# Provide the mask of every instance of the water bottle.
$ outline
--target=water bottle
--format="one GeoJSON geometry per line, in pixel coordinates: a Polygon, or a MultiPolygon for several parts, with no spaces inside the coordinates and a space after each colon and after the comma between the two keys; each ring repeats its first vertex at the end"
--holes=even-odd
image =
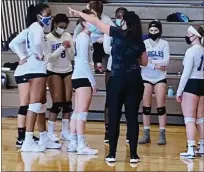
{"type": "Polygon", "coordinates": [[[173,86],[169,86],[168,91],[168,97],[173,97],[174,95],[174,93],[173,86]]]}

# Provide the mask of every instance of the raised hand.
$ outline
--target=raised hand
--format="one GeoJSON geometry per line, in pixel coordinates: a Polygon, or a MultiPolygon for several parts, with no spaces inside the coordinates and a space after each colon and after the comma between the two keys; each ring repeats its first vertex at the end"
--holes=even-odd
{"type": "Polygon", "coordinates": [[[72,18],[73,17],[80,17],[79,12],[79,11],[73,9],[69,6],[68,5],[68,10],[72,18]]]}

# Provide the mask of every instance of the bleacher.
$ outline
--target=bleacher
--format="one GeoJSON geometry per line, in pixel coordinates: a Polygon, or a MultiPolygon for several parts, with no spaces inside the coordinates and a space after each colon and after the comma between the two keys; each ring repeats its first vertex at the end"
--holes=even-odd
{"type": "MultiPolygon", "coordinates": [[[[167,69],[167,74],[168,86],[173,86],[175,92],[176,92],[180,78],[183,67],[182,66],[182,61],[186,50],[188,46],[185,42],[184,38],[186,33],[187,28],[191,25],[196,25],[198,24],[204,26],[204,11],[203,6],[198,5],[203,1],[189,1],[181,0],[176,3],[172,0],[168,1],[155,1],[157,0],[149,1],[141,0],[128,3],[120,3],[119,4],[120,0],[118,0],[118,3],[113,3],[113,2],[104,4],[104,13],[114,19],[115,11],[118,7],[123,6],[130,10],[135,11],[140,17],[142,21],[142,27],[144,33],[148,33],[148,23],[153,19],[160,19],[163,25],[163,33],[162,37],[169,42],[170,46],[170,50],[171,56],[170,63],[167,69]],[[167,22],[165,17],[174,12],[180,12],[186,14],[190,18],[191,22],[187,23],[173,22],[167,22]]],[[[94,75],[97,83],[97,85],[100,91],[98,93],[94,94],[90,109],[90,112],[94,113],[94,119],[92,114],[89,118],[89,120],[103,120],[102,115],[104,109],[105,97],[105,75],[94,75]]],[[[14,71],[7,71],[8,79],[8,85],[11,89],[2,90],[2,107],[18,108],[19,102],[18,93],[15,81],[13,75],[14,71]]],[[[181,124],[182,122],[177,122],[175,117],[182,118],[182,113],[180,105],[176,102],[175,97],[167,97],[166,103],[168,116],[173,118],[169,123],[174,124],[174,123],[181,124]]],[[[64,3],[49,2],[52,12],[52,16],[54,16],[58,13],[68,13],[67,6],[69,5],[76,9],[81,10],[85,7],[86,3],[64,3]]],[[[6,52],[2,52],[2,65],[7,62],[12,62],[17,61],[18,57],[10,51],[6,52]]],[[[68,32],[73,33],[74,29],[76,25],[77,18],[70,18],[70,23],[67,29],[68,32]]],[[[49,109],[52,103],[49,91],[47,91],[48,107],[49,109]]],[[[156,113],[156,101],[153,95],[153,105],[152,114],[156,113]]],[[[142,112],[142,108],[140,108],[140,112],[142,112]]],[[[44,31],[48,32],[49,30],[44,31]]],[[[74,103],[74,96],[73,101],[74,103]]]]}

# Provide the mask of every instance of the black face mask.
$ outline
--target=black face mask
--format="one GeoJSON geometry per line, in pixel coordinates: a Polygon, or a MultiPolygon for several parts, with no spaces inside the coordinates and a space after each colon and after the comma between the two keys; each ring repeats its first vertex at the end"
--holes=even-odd
{"type": "Polygon", "coordinates": [[[189,39],[195,35],[193,35],[189,37],[187,35],[185,38],[187,44],[190,45],[196,38],[192,41],[189,39]]]}
{"type": "Polygon", "coordinates": [[[153,34],[149,33],[149,38],[153,40],[154,41],[159,38],[161,37],[161,33],[159,32],[160,33],[153,34]]]}

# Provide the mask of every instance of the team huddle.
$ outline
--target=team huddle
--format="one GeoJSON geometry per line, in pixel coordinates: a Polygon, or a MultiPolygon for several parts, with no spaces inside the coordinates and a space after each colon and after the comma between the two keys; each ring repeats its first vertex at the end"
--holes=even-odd
{"type": "MultiPolygon", "coordinates": [[[[157,109],[159,121],[159,132],[158,145],[165,145],[167,141],[166,138],[166,122],[167,118],[166,111],[167,73],[166,69],[169,63],[170,57],[169,43],[161,38],[162,32],[162,25],[160,21],[156,20],[150,22],[148,38],[144,40],[142,33],[140,17],[134,12],[129,11],[125,8],[121,7],[116,10],[115,15],[116,20],[114,22],[107,16],[103,12],[103,4],[99,1],[91,1],[83,11],[81,12],[68,7],[70,15],[79,18],[73,37],[66,30],[69,24],[69,18],[64,14],[57,14],[52,20],[50,6],[43,4],[31,5],[28,9],[26,20],[26,29],[13,39],[9,46],[11,50],[17,54],[19,58],[19,64],[14,74],[18,87],[20,99],[20,106],[18,114],[18,137],[16,143],[16,147],[21,147],[21,151],[30,152],[41,152],[47,149],[61,149],[60,139],[69,141],[67,151],[83,155],[95,155],[99,151],[90,147],[87,143],[85,136],[85,130],[88,113],[93,93],[97,92],[97,86],[89,62],[93,60],[96,74],[100,73],[105,73],[106,93],[106,100],[104,113],[105,125],[105,134],[104,143],[109,144],[109,154],[105,159],[109,162],[115,162],[118,138],[120,131],[120,122],[122,107],[124,104],[127,123],[127,130],[126,141],[130,146],[130,163],[138,163],[140,158],[137,153],[137,144],[151,143],[150,132],[150,120],[153,92],[155,93],[157,105],[157,109]],[[138,113],[141,100],[143,104],[143,114],[144,136],[139,140],[139,133],[138,113]],[[46,101],[47,85],[49,89],[52,101],[52,106],[49,113],[47,130],[45,114],[47,108],[46,101]],[[55,124],[57,116],[62,111],[62,126],[59,138],[55,133],[55,124]],[[108,56],[107,70],[103,67],[102,60],[104,56],[108,56]],[[36,121],[38,126],[39,134],[39,139],[34,134],[34,129],[36,121]],[[51,23],[51,31],[46,36],[44,33],[44,28],[49,26],[51,23]],[[74,89],[74,110],[72,107],[72,95],[74,89]],[[90,60],[91,54],[91,45],[93,48],[93,59],[90,60]]],[[[185,123],[186,127],[188,150],[180,155],[189,158],[194,158],[198,155],[204,155],[204,49],[203,45],[204,29],[200,26],[190,26],[187,31],[186,39],[186,43],[192,46],[186,52],[183,62],[184,68],[176,96],[177,101],[181,103],[185,123]],[[199,142],[198,151],[195,150],[196,144],[196,138],[197,129],[199,134],[199,142]]]]}

